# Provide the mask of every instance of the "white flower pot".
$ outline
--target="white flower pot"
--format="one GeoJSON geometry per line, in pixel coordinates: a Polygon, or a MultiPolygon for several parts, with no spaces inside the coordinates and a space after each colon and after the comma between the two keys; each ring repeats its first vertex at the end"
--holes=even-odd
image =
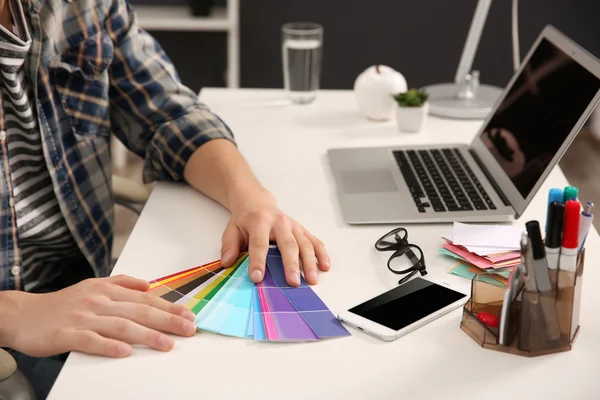
{"type": "Polygon", "coordinates": [[[395,109],[396,119],[396,123],[397,127],[400,132],[406,132],[415,133],[420,132],[424,124],[429,111],[429,102],[425,102],[422,107],[402,107],[397,104],[395,109]]]}

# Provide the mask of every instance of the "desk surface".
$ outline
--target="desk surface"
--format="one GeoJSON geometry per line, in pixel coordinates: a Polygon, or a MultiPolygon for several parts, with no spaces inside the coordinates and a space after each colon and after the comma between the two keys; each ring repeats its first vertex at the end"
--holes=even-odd
{"type": "MultiPolygon", "coordinates": [[[[51,399],[106,399],[269,398],[391,398],[470,398],[503,399],[513,393],[519,398],[597,398],[600,366],[600,292],[591,285],[600,281],[600,240],[594,229],[587,243],[586,271],[580,320],[582,329],[573,351],[530,359],[483,349],[460,329],[461,310],[457,310],[394,342],[383,342],[354,330],[351,337],[313,343],[291,344],[264,343],[200,333],[191,338],[177,338],[175,348],[168,354],[137,347],[130,358],[117,360],[77,354],[71,354],[51,394],[51,399]]],[[[399,134],[392,121],[381,123],[367,122],[357,114],[351,92],[335,91],[321,92],[316,102],[307,106],[289,106],[279,90],[244,90],[204,89],[201,98],[228,123],[236,134],[239,145],[261,182],[276,195],[283,210],[303,224],[326,243],[332,262],[331,271],[322,275],[314,288],[335,314],[394,287],[398,278],[387,270],[384,256],[373,249],[373,242],[392,227],[388,226],[350,226],[344,223],[339,210],[325,156],[327,147],[435,142],[468,142],[480,127],[481,121],[453,121],[430,117],[423,132],[416,134],[399,134]]],[[[125,273],[149,280],[219,258],[221,236],[229,214],[213,202],[182,185],[159,184],[153,192],[116,266],[115,273],[125,273]]],[[[408,225],[410,239],[423,248],[430,274],[441,275],[457,285],[468,285],[469,281],[447,274],[453,263],[437,253],[443,235],[451,229],[451,224],[408,225]]],[[[533,219],[543,220],[547,190],[552,186],[566,186],[568,181],[557,167],[518,223],[533,219]]]]}

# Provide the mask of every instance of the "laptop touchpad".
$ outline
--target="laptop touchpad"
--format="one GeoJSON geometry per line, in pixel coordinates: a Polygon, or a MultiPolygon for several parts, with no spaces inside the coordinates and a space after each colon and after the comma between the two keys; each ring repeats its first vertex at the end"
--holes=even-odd
{"type": "Polygon", "coordinates": [[[343,187],[345,192],[350,194],[382,192],[393,192],[399,190],[389,169],[368,169],[366,170],[351,170],[341,171],[341,178],[343,187]]]}

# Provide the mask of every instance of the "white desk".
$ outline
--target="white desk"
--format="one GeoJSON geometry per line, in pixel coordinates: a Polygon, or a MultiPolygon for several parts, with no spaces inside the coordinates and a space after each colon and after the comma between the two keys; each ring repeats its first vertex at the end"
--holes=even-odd
{"type": "MultiPolygon", "coordinates": [[[[459,328],[462,310],[457,310],[394,342],[381,342],[352,329],[352,337],[305,344],[271,344],[199,333],[193,338],[178,338],[174,349],[168,353],[160,353],[142,348],[136,349],[130,358],[118,360],[72,354],[54,388],[50,399],[231,399],[235,398],[258,399],[385,399],[504,399],[508,396],[517,398],[596,399],[600,396],[598,381],[600,367],[600,291],[592,285],[600,283],[600,255],[598,234],[594,229],[588,241],[581,316],[582,329],[573,351],[530,359],[482,349],[459,328]]],[[[358,115],[350,92],[321,92],[316,103],[306,106],[290,106],[282,99],[282,92],[271,90],[205,90],[201,96],[231,127],[237,135],[239,145],[258,177],[278,197],[282,209],[298,220],[326,243],[332,260],[332,271],[320,275],[320,282],[314,289],[335,313],[394,287],[398,278],[385,267],[386,256],[373,250],[374,241],[392,226],[347,226],[340,214],[325,156],[327,147],[416,143],[430,141],[469,141],[481,123],[429,119],[425,131],[419,134],[398,134],[393,123],[374,123],[364,120],[358,115]]],[[[220,238],[229,214],[191,189],[179,185],[161,184],[156,187],[114,271],[151,279],[219,258],[220,238]]],[[[446,274],[453,263],[437,253],[443,235],[452,225],[408,226],[410,240],[422,246],[430,274],[442,275],[459,285],[468,285],[469,281],[446,274]]],[[[520,223],[533,218],[543,221],[547,191],[550,186],[566,186],[567,182],[560,170],[555,169],[520,223]]]]}

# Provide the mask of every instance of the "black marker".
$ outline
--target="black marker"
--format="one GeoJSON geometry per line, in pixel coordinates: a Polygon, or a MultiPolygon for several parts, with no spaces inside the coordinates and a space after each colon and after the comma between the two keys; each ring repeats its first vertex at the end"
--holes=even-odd
{"type": "Polygon", "coordinates": [[[533,220],[526,223],[526,227],[527,233],[531,241],[531,245],[533,256],[533,272],[535,279],[537,288],[539,292],[551,291],[551,285],[544,243],[542,240],[541,233],[538,221],[533,220]]]}
{"type": "Polygon", "coordinates": [[[549,204],[548,217],[548,223],[546,227],[545,247],[548,269],[557,270],[558,266],[563,227],[564,211],[565,205],[561,202],[556,201],[549,204]]]}

